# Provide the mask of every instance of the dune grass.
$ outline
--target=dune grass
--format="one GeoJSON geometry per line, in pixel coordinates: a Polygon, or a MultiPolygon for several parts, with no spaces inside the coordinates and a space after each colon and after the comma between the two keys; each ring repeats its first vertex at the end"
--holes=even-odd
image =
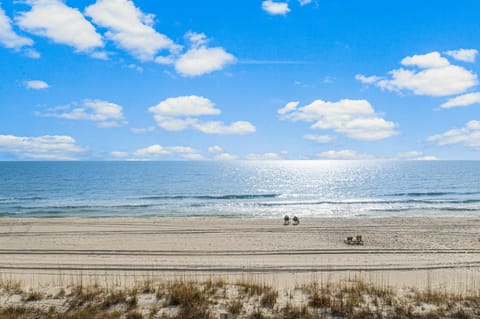
{"type": "Polygon", "coordinates": [[[261,319],[265,318],[292,319],[347,318],[351,319],[370,318],[403,319],[456,318],[461,319],[476,318],[480,317],[480,291],[471,290],[458,293],[429,288],[422,290],[410,288],[394,289],[384,283],[376,284],[368,282],[361,278],[354,277],[336,281],[313,280],[310,284],[296,287],[288,291],[277,290],[266,284],[248,278],[229,283],[222,279],[210,279],[202,281],[179,279],[168,282],[156,282],[151,279],[145,279],[133,287],[120,287],[112,283],[106,285],[78,283],[55,288],[55,293],[51,288],[24,289],[22,283],[14,280],[0,280],[0,319],[20,318],[25,319],[71,319],[90,318],[97,319],[124,318],[128,319],[151,318],[178,319],[208,319],[219,318],[220,313],[229,314],[231,318],[250,319],[261,319]]]}

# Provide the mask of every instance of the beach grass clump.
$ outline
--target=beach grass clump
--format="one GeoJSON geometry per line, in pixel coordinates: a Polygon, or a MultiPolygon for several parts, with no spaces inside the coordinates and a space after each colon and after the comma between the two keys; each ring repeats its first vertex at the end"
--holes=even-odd
{"type": "Polygon", "coordinates": [[[103,309],[107,309],[111,307],[112,306],[122,303],[127,303],[127,293],[124,291],[114,291],[105,296],[101,306],[103,309]]]}
{"type": "Polygon", "coordinates": [[[209,311],[209,302],[204,293],[199,287],[200,286],[192,282],[176,281],[168,286],[167,297],[169,306],[178,306],[178,315],[172,318],[195,319],[207,319],[212,318],[209,311]]]}
{"type": "Polygon", "coordinates": [[[286,319],[426,319],[442,318],[471,319],[480,317],[479,291],[466,291],[462,293],[454,293],[446,290],[429,288],[424,290],[403,288],[395,290],[384,285],[377,285],[364,281],[347,279],[327,283],[317,282],[290,290],[278,290],[263,283],[258,283],[253,280],[244,280],[237,283],[231,283],[221,280],[192,281],[180,280],[169,282],[152,282],[137,284],[131,286],[109,285],[102,287],[98,284],[88,285],[81,284],[63,287],[55,287],[53,291],[64,291],[60,294],[52,291],[52,287],[31,289],[19,295],[17,291],[24,291],[21,286],[9,284],[9,290],[2,288],[0,292],[0,319],[91,319],[128,319],[151,318],[176,319],[208,319],[219,318],[220,314],[225,313],[235,319],[261,319],[265,318],[286,319]]]}
{"type": "Polygon", "coordinates": [[[147,279],[149,278],[146,279],[145,278],[139,286],[139,289],[142,294],[146,294],[155,292],[154,283],[155,282],[151,279],[147,279]]]}
{"type": "Polygon", "coordinates": [[[266,289],[263,293],[261,297],[260,302],[261,306],[264,307],[272,309],[275,305],[277,301],[278,296],[278,292],[270,287],[268,288],[270,289],[266,289]]]}
{"type": "Polygon", "coordinates": [[[27,293],[24,293],[22,299],[23,301],[28,302],[37,301],[43,299],[43,295],[40,291],[36,290],[31,290],[27,293]]]}
{"type": "Polygon", "coordinates": [[[238,281],[237,281],[234,285],[240,288],[245,291],[246,294],[251,297],[252,296],[259,296],[272,289],[270,288],[272,287],[265,285],[267,284],[260,284],[256,282],[252,279],[242,279],[238,281]]]}
{"type": "Polygon", "coordinates": [[[23,292],[22,285],[21,281],[16,280],[12,279],[4,279],[0,276],[0,289],[2,289],[8,293],[13,294],[22,294],[23,292]]]}
{"type": "Polygon", "coordinates": [[[281,310],[279,315],[278,318],[281,319],[312,319],[321,318],[317,315],[314,315],[314,311],[313,313],[308,307],[304,306],[297,306],[290,304],[292,303],[287,303],[281,310]]]}
{"type": "Polygon", "coordinates": [[[249,319],[265,319],[266,317],[263,312],[261,308],[260,307],[256,307],[252,313],[246,318],[249,319]]]}
{"type": "Polygon", "coordinates": [[[233,315],[235,316],[239,315],[242,311],[244,306],[244,303],[242,299],[236,299],[231,301],[230,301],[227,306],[227,310],[233,315]]]}

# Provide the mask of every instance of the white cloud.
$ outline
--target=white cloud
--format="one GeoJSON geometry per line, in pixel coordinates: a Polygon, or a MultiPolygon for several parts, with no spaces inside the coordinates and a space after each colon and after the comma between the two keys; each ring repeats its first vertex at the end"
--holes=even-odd
{"type": "Polygon", "coordinates": [[[381,77],[377,76],[368,76],[368,77],[361,74],[357,74],[356,76],[355,74],[355,79],[363,83],[364,84],[372,84],[376,82],[377,82],[382,79],[381,77]]]}
{"type": "Polygon", "coordinates": [[[192,95],[190,96],[181,96],[173,98],[168,98],[157,105],[149,108],[150,112],[164,116],[188,116],[211,115],[217,115],[221,113],[220,110],[215,108],[213,102],[206,98],[199,96],[192,95]]]}
{"type": "Polygon", "coordinates": [[[155,62],[159,64],[169,65],[174,63],[175,61],[174,56],[159,56],[155,58],[155,62]]]}
{"type": "Polygon", "coordinates": [[[154,118],[158,126],[166,130],[173,131],[179,131],[187,129],[195,129],[208,134],[246,134],[255,132],[255,128],[251,123],[244,121],[240,121],[234,122],[228,125],[218,121],[201,121],[195,117],[209,115],[218,115],[222,112],[215,107],[214,103],[204,97],[192,95],[193,96],[181,96],[167,99],[154,106],[150,107],[149,111],[154,113],[154,118]]]}
{"type": "Polygon", "coordinates": [[[212,153],[218,153],[223,151],[222,147],[221,147],[217,145],[213,145],[215,146],[208,147],[208,151],[212,153]]]}
{"type": "Polygon", "coordinates": [[[30,80],[25,82],[25,86],[29,89],[40,90],[44,89],[49,88],[49,84],[44,81],[40,80],[30,80]]]}
{"type": "Polygon", "coordinates": [[[251,123],[244,121],[240,121],[234,122],[228,125],[223,124],[222,122],[214,121],[210,121],[208,122],[198,122],[193,124],[192,127],[204,133],[209,134],[247,134],[253,133],[257,130],[251,123]]]}
{"type": "Polygon", "coordinates": [[[26,49],[25,52],[24,52],[27,57],[34,59],[39,59],[41,56],[41,54],[37,51],[34,49],[26,49]]]}
{"type": "Polygon", "coordinates": [[[328,135],[319,135],[311,134],[307,134],[302,137],[307,140],[314,141],[318,143],[328,143],[334,140],[336,138],[328,135]]]}
{"type": "Polygon", "coordinates": [[[359,153],[355,151],[351,150],[330,150],[318,154],[318,158],[322,159],[337,160],[357,160],[374,159],[374,157],[370,155],[366,154],[359,153]]]}
{"type": "Polygon", "coordinates": [[[10,135],[0,135],[0,151],[13,154],[23,159],[61,160],[69,160],[74,159],[76,154],[84,151],[84,149],[78,146],[73,138],[69,136],[50,136],[48,135],[36,137],[22,137],[10,135]]]}
{"type": "Polygon", "coordinates": [[[125,124],[123,112],[123,108],[117,104],[101,100],[86,100],[80,105],[75,104],[49,109],[47,113],[36,112],[35,115],[43,117],[52,117],[73,120],[80,120],[95,121],[99,127],[116,127],[125,124]]]}
{"type": "Polygon", "coordinates": [[[471,63],[475,62],[476,57],[478,54],[478,50],[474,49],[461,49],[457,50],[450,50],[445,52],[445,54],[452,57],[457,60],[465,62],[469,62],[471,63]]]}
{"type": "MultiPolygon", "coordinates": [[[[210,48],[206,46],[209,40],[207,38],[203,33],[188,32],[185,36],[191,44],[191,48],[177,59],[175,63],[175,70],[183,76],[197,76],[209,73],[223,69],[228,64],[236,63],[236,58],[221,47],[216,47],[210,48]]],[[[168,58],[166,59],[162,59],[160,63],[168,62],[168,58]]]]}
{"type": "Polygon", "coordinates": [[[395,159],[406,160],[438,160],[438,158],[434,156],[425,155],[421,152],[417,151],[411,151],[409,152],[399,153],[396,157],[395,159]]]}
{"type": "Polygon", "coordinates": [[[235,155],[228,153],[222,153],[217,155],[213,158],[216,160],[235,160],[239,158],[235,155]]]}
{"type": "Polygon", "coordinates": [[[432,52],[426,54],[409,56],[402,59],[401,64],[405,66],[416,66],[420,68],[440,68],[445,67],[451,65],[445,57],[441,57],[440,53],[436,52],[432,52]]]}
{"type": "Polygon", "coordinates": [[[98,51],[90,54],[91,57],[95,59],[101,60],[105,60],[105,61],[109,59],[109,56],[107,52],[103,51],[98,51]]]}
{"type": "Polygon", "coordinates": [[[33,41],[30,39],[19,35],[14,32],[11,25],[11,20],[6,14],[4,10],[0,6],[0,44],[8,48],[19,49],[25,46],[29,46],[33,45],[33,41]]]}
{"type": "Polygon", "coordinates": [[[285,106],[277,111],[277,113],[281,115],[294,111],[300,103],[299,101],[291,101],[293,102],[288,102],[285,106]]]}
{"type": "Polygon", "coordinates": [[[478,84],[477,75],[471,71],[459,66],[450,64],[448,60],[440,55],[438,52],[432,52],[427,54],[410,56],[403,59],[401,62],[404,66],[414,67],[414,69],[407,69],[401,68],[390,71],[391,79],[381,79],[375,76],[367,77],[360,75],[356,76],[358,81],[373,83],[379,87],[391,91],[397,91],[408,90],[417,95],[438,96],[446,96],[462,93],[478,84]]]}
{"type": "Polygon", "coordinates": [[[281,119],[293,121],[315,122],[311,127],[315,129],[327,130],[328,129],[344,134],[353,139],[366,140],[378,140],[387,138],[397,134],[395,123],[385,120],[376,113],[368,101],[364,100],[357,100],[345,99],[337,102],[331,102],[320,100],[316,100],[310,104],[298,109],[289,107],[288,104],[283,108],[278,110],[283,112],[281,115],[281,119]],[[289,112],[284,110],[289,108],[289,112]]]}
{"type": "Polygon", "coordinates": [[[281,160],[283,159],[279,154],[271,152],[267,152],[269,153],[257,154],[250,154],[247,156],[247,160],[281,160]]]}
{"type": "Polygon", "coordinates": [[[73,47],[78,51],[85,52],[89,52],[96,48],[103,46],[102,37],[96,33],[95,29],[77,9],[68,6],[60,0],[28,0],[27,3],[31,6],[31,10],[27,12],[23,12],[15,19],[17,24],[23,29],[31,33],[48,38],[57,43],[65,44],[73,47]]]}
{"type": "Polygon", "coordinates": [[[303,6],[307,5],[313,2],[311,1],[313,0],[299,0],[300,5],[303,6]]]}
{"type": "Polygon", "coordinates": [[[171,39],[155,30],[153,27],[154,14],[144,14],[131,0],[97,0],[95,4],[91,5],[85,9],[85,14],[91,18],[95,24],[108,29],[104,36],[114,42],[119,47],[128,51],[130,54],[143,61],[152,61],[160,50],[167,50],[174,52],[179,51],[179,46],[174,43],[171,39]]]}
{"type": "Polygon", "coordinates": [[[186,118],[166,117],[162,116],[158,114],[157,113],[154,117],[155,121],[156,121],[158,126],[163,129],[169,131],[180,131],[185,130],[192,127],[194,124],[198,122],[198,120],[193,118],[186,118]]]}
{"type": "Polygon", "coordinates": [[[442,108],[447,108],[460,107],[467,106],[475,104],[480,103],[480,92],[476,92],[474,93],[470,93],[458,96],[454,98],[449,99],[449,100],[441,105],[442,108]]]}
{"type": "Polygon", "coordinates": [[[190,42],[191,46],[197,48],[205,45],[210,41],[204,33],[199,33],[191,31],[188,31],[185,35],[184,37],[190,42]]]}
{"type": "Polygon", "coordinates": [[[429,161],[434,161],[439,160],[439,158],[435,156],[425,156],[417,158],[414,160],[429,161]]]}
{"type": "Polygon", "coordinates": [[[472,120],[467,123],[464,128],[450,130],[443,133],[431,136],[426,140],[433,143],[435,143],[440,146],[456,144],[462,144],[468,147],[476,148],[480,148],[480,121],[472,120]]]}
{"type": "Polygon", "coordinates": [[[168,155],[172,155],[179,154],[183,156],[192,156],[192,154],[197,154],[197,151],[191,147],[179,146],[164,147],[160,145],[156,144],[140,149],[136,150],[133,155],[140,158],[156,158],[168,155]]]}
{"type": "Polygon", "coordinates": [[[142,134],[149,133],[155,131],[155,127],[151,126],[150,127],[142,128],[131,128],[130,131],[135,134],[142,134]]]}
{"type": "Polygon", "coordinates": [[[287,2],[275,2],[270,0],[266,0],[262,2],[262,9],[266,12],[271,15],[285,15],[290,12],[290,9],[287,2]]]}

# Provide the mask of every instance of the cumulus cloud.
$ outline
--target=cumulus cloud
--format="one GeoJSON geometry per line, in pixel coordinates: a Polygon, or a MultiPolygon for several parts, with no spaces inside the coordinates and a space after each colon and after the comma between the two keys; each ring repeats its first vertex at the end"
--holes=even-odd
{"type": "Polygon", "coordinates": [[[228,125],[218,121],[201,121],[196,117],[210,115],[218,115],[222,112],[215,107],[214,103],[205,97],[192,95],[193,96],[181,96],[167,99],[154,106],[150,107],[149,111],[154,114],[154,118],[158,126],[166,130],[173,131],[179,131],[187,129],[195,129],[207,134],[247,134],[255,132],[255,126],[248,122],[244,121],[240,121],[234,122],[228,125]]]}
{"type": "Polygon", "coordinates": [[[439,52],[431,52],[431,53],[420,55],[415,55],[406,57],[402,59],[401,64],[405,66],[416,66],[420,68],[440,68],[445,67],[450,65],[449,61],[445,58],[440,56],[439,52]]]}
{"type": "Polygon", "coordinates": [[[275,2],[270,0],[266,0],[262,2],[262,9],[266,12],[271,15],[285,15],[291,11],[288,5],[288,3],[284,2],[275,2]]]}
{"type": "Polygon", "coordinates": [[[297,107],[300,103],[299,101],[291,101],[293,102],[288,102],[285,106],[277,111],[277,113],[281,115],[286,114],[296,109],[297,107]]]}
{"type": "Polygon", "coordinates": [[[90,52],[95,49],[103,46],[102,37],[97,33],[94,28],[77,9],[68,6],[63,2],[59,0],[27,0],[27,3],[31,6],[31,10],[27,12],[23,12],[15,19],[17,24],[24,30],[34,34],[48,38],[57,43],[68,45],[81,52],[90,52]]]}
{"type": "Polygon", "coordinates": [[[157,105],[149,108],[149,111],[156,114],[160,114],[163,116],[188,116],[211,115],[218,115],[222,112],[214,107],[214,103],[205,97],[192,95],[193,96],[181,96],[172,98],[168,98],[157,105]]]}
{"type": "Polygon", "coordinates": [[[458,96],[449,100],[441,105],[442,108],[446,108],[461,107],[467,106],[475,104],[480,103],[480,92],[476,92],[474,93],[470,93],[458,96]]]}
{"type": "Polygon", "coordinates": [[[476,56],[478,55],[478,51],[475,49],[461,49],[457,50],[450,50],[445,52],[445,54],[452,57],[457,60],[471,63],[475,62],[476,56]]]}
{"type": "Polygon", "coordinates": [[[148,159],[149,158],[157,158],[168,155],[180,155],[186,158],[185,156],[190,157],[195,156],[198,160],[200,154],[194,149],[190,147],[182,146],[175,146],[165,147],[157,144],[136,150],[133,154],[135,157],[148,159]]]}
{"type": "Polygon", "coordinates": [[[459,66],[450,64],[448,60],[440,55],[437,51],[426,54],[406,57],[401,61],[402,66],[411,67],[411,69],[402,68],[393,70],[389,72],[391,77],[387,79],[375,76],[371,76],[367,77],[360,74],[355,78],[363,83],[374,84],[383,89],[391,91],[400,91],[407,90],[412,92],[417,95],[438,96],[447,96],[462,93],[478,84],[477,75],[471,71],[459,66]]]}
{"type": "Polygon", "coordinates": [[[8,48],[15,49],[19,49],[25,46],[29,46],[33,45],[33,41],[30,39],[19,35],[13,31],[11,23],[11,19],[7,16],[4,10],[0,6],[0,44],[8,48]]]}
{"type": "Polygon", "coordinates": [[[168,50],[174,52],[179,50],[179,46],[175,44],[172,40],[165,35],[159,33],[153,28],[154,18],[154,14],[144,14],[131,0],[97,0],[95,4],[88,6],[85,10],[85,14],[92,19],[95,24],[109,30],[105,33],[105,37],[112,41],[119,47],[126,50],[141,61],[152,61],[160,50],[168,50]]]}
{"type": "Polygon", "coordinates": [[[230,124],[226,125],[221,122],[215,121],[211,121],[207,122],[197,122],[192,125],[192,127],[204,133],[209,134],[247,134],[254,133],[257,129],[250,122],[244,121],[237,121],[230,124]]]}
{"type": "Polygon", "coordinates": [[[223,151],[223,148],[217,145],[213,145],[215,146],[208,147],[208,151],[212,153],[218,153],[223,151]]]}
{"type": "Polygon", "coordinates": [[[337,102],[331,102],[320,100],[316,100],[310,104],[297,109],[298,104],[294,106],[288,104],[283,108],[279,110],[280,118],[285,120],[296,121],[315,122],[311,127],[315,129],[330,130],[344,134],[351,138],[361,140],[378,140],[390,137],[398,133],[396,130],[396,124],[390,121],[386,121],[375,112],[373,108],[367,100],[358,100],[344,99],[337,102]],[[284,111],[287,107],[288,111],[284,111]]]}
{"type": "Polygon", "coordinates": [[[356,76],[355,74],[355,79],[359,81],[364,84],[372,84],[376,82],[377,82],[382,79],[381,77],[377,76],[368,76],[368,77],[361,74],[357,74],[356,76]]]}
{"type": "Polygon", "coordinates": [[[25,82],[25,86],[29,89],[40,90],[49,88],[49,84],[44,81],[40,80],[30,80],[25,82]]]}
{"type": "Polygon", "coordinates": [[[268,153],[258,154],[251,154],[247,155],[246,159],[249,160],[281,160],[283,159],[279,154],[271,152],[266,152],[268,153]]]}
{"type": "Polygon", "coordinates": [[[25,137],[10,135],[0,135],[0,151],[15,155],[19,158],[24,159],[58,160],[68,160],[75,159],[75,155],[84,151],[84,149],[76,145],[76,141],[71,136],[63,136],[49,135],[34,137],[25,137]]]}
{"type": "Polygon", "coordinates": [[[374,157],[368,154],[359,153],[355,151],[351,150],[330,150],[318,154],[318,158],[322,159],[335,160],[359,160],[374,159],[374,157]]]}
{"type": "Polygon", "coordinates": [[[328,135],[319,135],[311,134],[307,134],[303,136],[304,138],[304,139],[312,141],[319,143],[328,143],[334,140],[336,138],[328,135]]]}
{"type": "Polygon", "coordinates": [[[462,144],[468,147],[475,148],[480,148],[480,121],[472,120],[467,123],[463,128],[450,130],[443,133],[431,136],[426,140],[433,143],[441,146],[456,144],[462,144]]]}
{"type": "MultiPolygon", "coordinates": [[[[236,59],[233,55],[229,53],[222,47],[212,47],[214,48],[207,47],[208,40],[205,34],[201,33],[189,32],[184,36],[189,40],[191,46],[189,50],[180,56],[175,63],[175,68],[177,72],[184,76],[197,76],[209,73],[223,69],[228,64],[235,63],[236,59]]],[[[168,60],[163,59],[157,62],[163,63],[168,62],[168,60]]]]}
{"type": "Polygon", "coordinates": [[[116,127],[125,124],[122,106],[114,103],[96,99],[98,100],[85,100],[79,105],[75,103],[71,105],[63,106],[49,109],[46,113],[36,112],[34,115],[44,117],[51,117],[72,120],[84,120],[97,122],[97,126],[102,127],[116,127]]]}

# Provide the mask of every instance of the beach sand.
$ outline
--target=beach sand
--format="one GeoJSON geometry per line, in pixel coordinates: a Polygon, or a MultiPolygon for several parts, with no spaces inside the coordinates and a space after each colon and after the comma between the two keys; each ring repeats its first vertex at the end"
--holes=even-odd
{"type": "Polygon", "coordinates": [[[361,276],[364,280],[396,286],[445,288],[455,290],[462,290],[480,287],[480,217],[453,217],[369,218],[352,218],[302,219],[299,226],[283,226],[282,219],[201,218],[53,218],[25,219],[7,218],[0,219],[0,274],[2,278],[19,279],[31,286],[40,285],[84,277],[91,280],[122,281],[126,284],[137,279],[150,278],[157,280],[168,280],[179,277],[198,280],[211,277],[240,278],[246,277],[282,288],[286,288],[319,279],[328,280],[350,276],[361,276]],[[361,234],[365,242],[363,246],[344,245],[343,238],[361,234]]]}

